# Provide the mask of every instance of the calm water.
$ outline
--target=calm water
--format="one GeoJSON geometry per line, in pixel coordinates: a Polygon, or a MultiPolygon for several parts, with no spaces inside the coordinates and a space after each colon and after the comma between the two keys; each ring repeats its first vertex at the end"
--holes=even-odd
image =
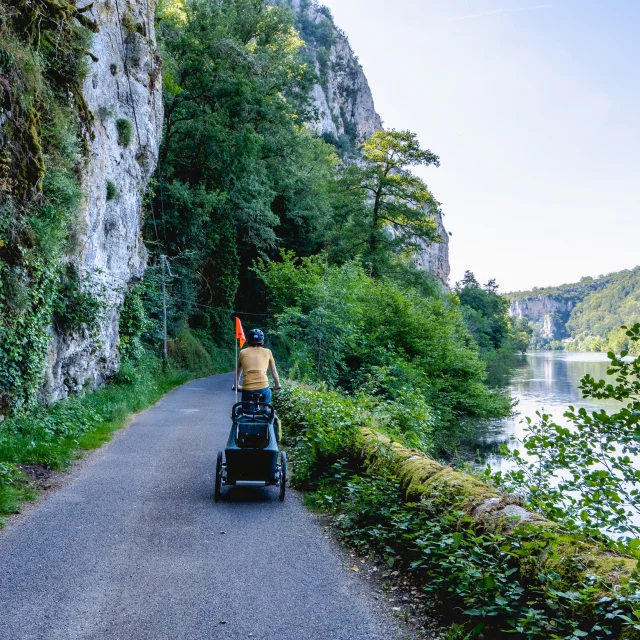
{"type": "Polygon", "coordinates": [[[509,387],[511,395],[519,401],[516,407],[516,416],[491,423],[488,430],[479,443],[483,456],[494,470],[505,469],[505,464],[498,452],[501,444],[509,441],[511,437],[521,438],[523,434],[523,424],[525,415],[536,420],[536,411],[542,411],[552,415],[558,424],[566,424],[567,420],[562,416],[568,406],[581,407],[591,410],[606,408],[614,409],[620,405],[615,401],[599,401],[583,399],[578,386],[582,378],[588,373],[597,380],[607,377],[608,360],[606,354],[557,352],[536,352],[523,356],[522,362],[515,373],[509,387]]]}

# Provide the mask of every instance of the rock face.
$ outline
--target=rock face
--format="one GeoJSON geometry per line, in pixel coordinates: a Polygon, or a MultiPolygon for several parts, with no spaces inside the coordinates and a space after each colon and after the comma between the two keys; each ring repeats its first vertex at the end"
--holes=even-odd
{"type": "Polygon", "coordinates": [[[532,296],[519,299],[513,299],[510,306],[509,313],[517,318],[523,317],[531,322],[540,326],[540,335],[545,338],[556,340],[566,337],[566,331],[565,326],[571,312],[576,304],[574,300],[558,298],[547,296],[532,296]]]}
{"type": "MultiPolygon", "coordinates": [[[[339,143],[339,148],[355,150],[374,133],[382,129],[382,120],[375,108],[373,97],[367,78],[353,51],[345,34],[335,26],[330,13],[323,7],[310,0],[283,0],[284,4],[291,7],[296,14],[301,35],[307,44],[310,59],[321,81],[312,88],[312,97],[317,119],[310,123],[317,133],[332,141],[339,143]]],[[[449,236],[444,226],[442,212],[437,213],[438,231],[442,238],[442,243],[417,242],[421,247],[416,257],[416,265],[431,272],[447,287],[450,273],[449,254],[449,236]]]]}
{"type": "Polygon", "coordinates": [[[146,257],[140,234],[142,196],[156,165],[162,129],[161,61],[157,53],[154,26],[155,3],[151,0],[129,0],[116,4],[114,0],[97,0],[87,14],[98,23],[100,31],[94,36],[89,64],[90,69],[83,88],[84,97],[95,118],[88,159],[82,175],[85,202],[79,223],[81,253],[69,258],[88,285],[104,299],[105,311],[96,330],[82,335],[60,335],[54,328],[47,365],[44,392],[48,400],[55,400],[86,386],[95,387],[119,369],[118,324],[120,311],[129,283],[143,274],[146,257]]]}
{"type": "Polygon", "coordinates": [[[436,216],[437,230],[443,242],[438,243],[430,243],[423,240],[419,240],[420,249],[416,256],[416,263],[419,268],[429,271],[439,279],[447,289],[449,285],[449,278],[451,270],[449,260],[449,235],[444,226],[443,219],[443,214],[439,211],[436,216]]]}
{"type": "Polygon", "coordinates": [[[375,109],[373,98],[366,76],[353,51],[345,34],[336,28],[325,9],[312,2],[301,0],[290,0],[290,5],[301,21],[301,34],[309,46],[320,82],[313,87],[312,95],[317,114],[317,118],[312,124],[318,133],[332,136],[337,139],[345,135],[357,143],[362,143],[373,133],[382,128],[382,121],[375,109]]]}

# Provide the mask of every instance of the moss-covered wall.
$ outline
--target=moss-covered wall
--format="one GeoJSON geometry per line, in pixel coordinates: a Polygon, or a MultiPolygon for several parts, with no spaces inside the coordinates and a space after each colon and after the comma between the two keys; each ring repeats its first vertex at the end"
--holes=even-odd
{"type": "Polygon", "coordinates": [[[0,161],[0,345],[0,413],[35,402],[41,384],[49,340],[49,331],[64,258],[71,246],[71,229],[82,198],[79,178],[86,138],[91,135],[91,118],[84,101],[81,88],[86,70],[86,59],[92,33],[97,27],[72,0],[11,0],[0,4],[0,161]]]}
{"type": "Polygon", "coordinates": [[[407,500],[419,504],[431,500],[434,495],[438,496],[438,501],[432,505],[435,513],[462,508],[476,523],[479,529],[500,533],[511,533],[520,529],[535,527],[553,532],[557,531],[558,544],[554,544],[554,553],[540,555],[537,568],[552,567],[557,573],[566,578],[568,587],[574,582],[582,582],[588,574],[596,574],[609,584],[616,585],[636,575],[638,560],[614,552],[597,543],[586,539],[578,534],[568,534],[560,532],[556,524],[526,510],[514,496],[499,493],[484,483],[469,475],[433,461],[420,451],[408,449],[372,429],[363,427],[352,445],[352,454],[367,467],[382,466],[399,478],[407,500]]]}

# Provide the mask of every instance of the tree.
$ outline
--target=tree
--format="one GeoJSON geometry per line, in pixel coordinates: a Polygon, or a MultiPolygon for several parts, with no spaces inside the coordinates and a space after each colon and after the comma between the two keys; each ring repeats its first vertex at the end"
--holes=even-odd
{"type": "Polygon", "coordinates": [[[488,292],[494,294],[496,294],[499,288],[499,287],[495,278],[491,278],[484,286],[484,289],[488,292]]]}
{"type": "Polygon", "coordinates": [[[510,302],[497,294],[498,285],[495,280],[490,280],[488,284],[482,289],[472,271],[466,271],[461,282],[456,284],[456,290],[462,306],[462,310],[469,329],[483,352],[500,349],[505,343],[509,334],[509,328],[507,320],[507,313],[510,302]]]}
{"type": "Polygon", "coordinates": [[[511,338],[515,351],[524,354],[529,348],[533,334],[533,329],[526,317],[521,317],[511,321],[510,330],[511,338]]]}
{"type": "Polygon", "coordinates": [[[378,249],[381,244],[409,247],[416,238],[433,242],[441,241],[435,219],[439,205],[423,181],[410,171],[410,167],[439,165],[439,157],[430,151],[421,149],[416,134],[406,131],[400,132],[393,130],[375,132],[362,148],[362,161],[351,164],[344,169],[341,184],[344,200],[355,214],[351,221],[355,237],[361,236],[352,248],[364,252],[363,246],[368,244],[373,262],[378,249]]]}
{"type": "MultiPolygon", "coordinates": [[[[514,465],[514,470],[493,476],[497,482],[521,493],[533,507],[552,519],[574,527],[579,527],[594,535],[606,532],[639,536],[640,530],[637,519],[640,515],[640,471],[637,467],[637,457],[640,451],[640,357],[630,361],[626,360],[624,350],[619,358],[610,351],[608,375],[615,376],[614,382],[593,379],[589,374],[582,379],[580,387],[585,398],[617,400],[621,406],[610,414],[604,409],[589,413],[583,408],[569,407],[564,415],[571,424],[571,428],[556,424],[549,415],[538,412],[539,420],[535,423],[528,417],[523,444],[525,453],[503,447],[503,452],[514,465]]],[[[640,323],[631,328],[622,328],[632,344],[640,343],[640,323]]]]}
{"type": "Polygon", "coordinates": [[[163,49],[165,122],[154,208],[162,217],[160,225],[149,215],[146,234],[151,246],[175,259],[173,263],[182,313],[193,325],[216,328],[228,318],[230,308],[243,308],[243,303],[253,312],[260,301],[252,265],[257,256],[276,255],[279,247],[294,247],[302,256],[320,250],[327,221],[331,219],[330,192],[335,190],[335,156],[333,148],[311,135],[305,126],[313,74],[301,57],[302,42],[294,28],[290,9],[268,6],[261,0],[230,0],[223,2],[166,0],[159,10],[161,44],[163,49]]]}

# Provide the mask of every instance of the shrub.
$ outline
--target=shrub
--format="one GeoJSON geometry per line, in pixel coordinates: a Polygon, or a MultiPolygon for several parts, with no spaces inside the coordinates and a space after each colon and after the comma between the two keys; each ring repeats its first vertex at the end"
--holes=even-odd
{"type": "Polygon", "coordinates": [[[322,255],[300,261],[286,253],[281,262],[263,263],[257,268],[266,285],[276,322],[273,328],[276,349],[284,363],[303,381],[321,381],[354,394],[367,393],[388,404],[395,413],[397,423],[405,423],[404,431],[419,429],[418,422],[423,423],[425,438],[443,446],[452,446],[465,417],[486,417],[509,414],[510,399],[485,387],[486,372],[475,345],[469,335],[457,303],[445,294],[424,295],[418,288],[382,278],[372,278],[356,260],[340,266],[327,265],[322,255]]]}
{"type": "Polygon", "coordinates": [[[211,358],[205,347],[202,344],[192,333],[188,328],[183,328],[178,335],[176,339],[170,341],[168,346],[169,356],[172,362],[177,366],[191,372],[210,373],[213,368],[211,358]]]}
{"type": "Polygon", "coordinates": [[[93,333],[97,328],[106,308],[105,291],[103,286],[96,282],[92,282],[87,275],[80,276],[74,266],[68,266],[66,271],[62,273],[59,289],[53,305],[55,325],[60,332],[67,334],[77,333],[84,329],[93,333]]]}
{"type": "Polygon", "coordinates": [[[133,129],[131,121],[125,118],[121,118],[116,121],[116,127],[118,135],[118,140],[121,145],[127,147],[131,144],[132,138],[133,129]]]}
{"type": "Polygon", "coordinates": [[[118,190],[113,181],[107,180],[106,185],[106,200],[107,202],[115,200],[118,196],[118,190]]]}
{"type": "MultiPolygon", "coordinates": [[[[524,523],[517,527],[502,526],[496,532],[488,521],[470,517],[461,486],[466,482],[461,473],[447,485],[444,479],[448,469],[422,457],[421,464],[432,464],[439,468],[427,483],[411,488],[407,465],[420,455],[396,445],[392,450],[377,440],[368,447],[359,427],[374,423],[378,431],[386,426],[379,416],[372,415],[362,398],[348,398],[333,391],[312,390],[300,386],[286,387],[274,397],[283,424],[293,469],[292,482],[316,490],[307,497],[309,504],[332,513],[339,535],[351,545],[412,580],[416,591],[420,589],[446,622],[458,622],[465,638],[518,638],[522,640],[565,640],[617,638],[634,639],[640,637],[640,589],[630,568],[636,563],[629,558],[609,554],[601,547],[602,558],[594,556],[595,544],[557,528],[524,523]],[[391,468],[399,470],[402,480],[393,475],[391,468]]],[[[468,478],[469,482],[481,487],[481,483],[468,478]]]]}
{"type": "Polygon", "coordinates": [[[150,322],[145,309],[142,297],[144,286],[143,284],[138,284],[131,289],[126,295],[120,315],[119,322],[120,352],[122,360],[134,363],[138,361],[143,355],[145,351],[141,338],[150,322]]]}

